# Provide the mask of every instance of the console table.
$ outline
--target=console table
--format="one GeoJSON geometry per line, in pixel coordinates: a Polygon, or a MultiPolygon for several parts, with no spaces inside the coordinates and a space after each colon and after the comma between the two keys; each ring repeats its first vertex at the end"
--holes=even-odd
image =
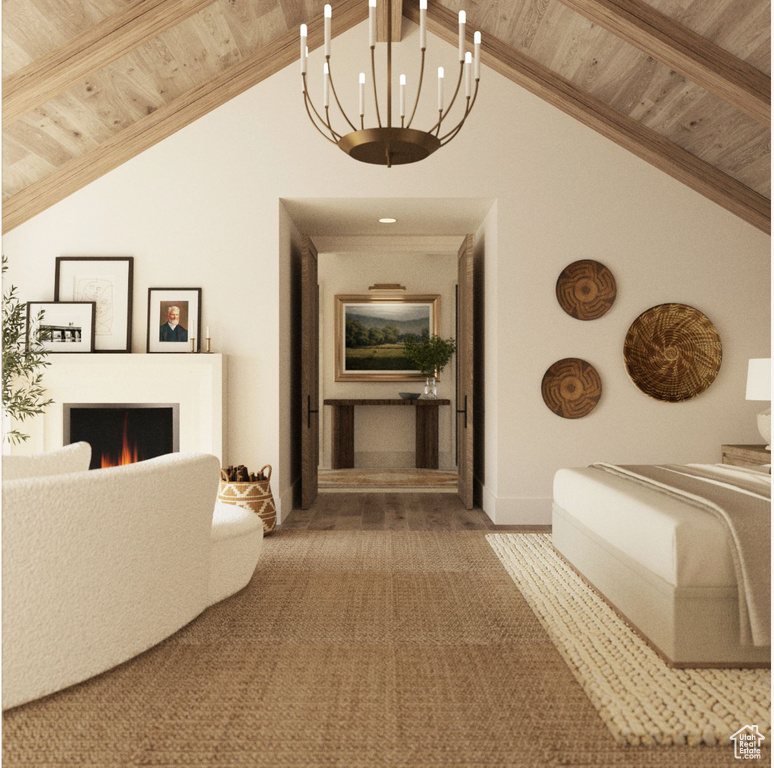
{"type": "Polygon", "coordinates": [[[438,469],[439,460],[438,439],[438,408],[443,405],[451,405],[450,399],[325,399],[323,404],[333,406],[331,448],[332,446],[332,468],[337,469],[354,468],[354,440],[355,406],[395,406],[415,408],[416,420],[416,468],[438,469]]]}

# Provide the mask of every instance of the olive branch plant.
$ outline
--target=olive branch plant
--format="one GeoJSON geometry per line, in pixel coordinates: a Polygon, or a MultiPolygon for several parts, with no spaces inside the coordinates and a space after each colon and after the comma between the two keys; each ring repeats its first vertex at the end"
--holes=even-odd
{"type": "MultiPolygon", "coordinates": [[[[4,415],[20,422],[42,413],[54,400],[45,398],[46,391],[42,383],[43,369],[50,365],[44,344],[45,336],[41,333],[33,335],[27,340],[27,329],[26,304],[19,299],[16,286],[11,285],[2,295],[2,402],[4,415]]],[[[12,444],[18,444],[28,440],[30,436],[14,428],[5,433],[3,440],[12,444]]],[[[44,314],[42,309],[34,319],[34,325],[39,327],[44,314]]],[[[8,270],[7,257],[2,255],[2,275],[8,270]]]]}
{"type": "Polygon", "coordinates": [[[452,338],[444,339],[436,335],[418,341],[412,337],[407,337],[404,341],[406,358],[424,375],[429,377],[440,374],[451,359],[456,350],[456,341],[452,338]]]}

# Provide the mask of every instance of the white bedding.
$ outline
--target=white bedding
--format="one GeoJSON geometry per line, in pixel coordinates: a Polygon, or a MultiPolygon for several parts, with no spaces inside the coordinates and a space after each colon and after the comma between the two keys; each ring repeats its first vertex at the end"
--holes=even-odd
{"type": "Polygon", "coordinates": [[[702,510],[691,507],[674,498],[616,476],[589,467],[560,469],[554,477],[554,501],[560,507],[571,512],[573,517],[613,546],[675,587],[727,587],[737,584],[725,527],[720,521],[702,510]]]}

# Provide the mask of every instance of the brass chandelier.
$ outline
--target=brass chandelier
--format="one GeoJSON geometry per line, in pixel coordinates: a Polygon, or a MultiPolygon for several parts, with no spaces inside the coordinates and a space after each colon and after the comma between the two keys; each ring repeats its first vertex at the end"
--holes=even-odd
{"type": "Polygon", "coordinates": [[[302,24],[300,29],[301,69],[305,107],[312,123],[327,140],[337,145],[350,156],[362,162],[391,166],[416,162],[425,158],[449,142],[458,134],[471,111],[477,97],[480,77],[480,55],[481,33],[476,31],[474,37],[474,54],[465,51],[466,11],[459,11],[459,73],[455,90],[449,105],[444,109],[444,67],[438,67],[438,119],[428,131],[411,128],[419,101],[425,69],[427,0],[419,0],[420,13],[419,36],[421,56],[420,72],[413,108],[407,122],[406,117],[406,76],[401,74],[399,80],[399,107],[400,127],[392,125],[392,15],[391,0],[387,0],[386,125],[382,123],[376,79],[375,47],[376,43],[376,0],[369,0],[369,37],[374,106],[376,118],[376,127],[365,128],[365,73],[359,73],[359,127],[349,119],[341,105],[333,83],[331,68],[331,32],[332,12],[331,5],[326,4],[324,10],[323,117],[314,105],[308,91],[307,82],[308,55],[307,40],[307,24],[302,24]],[[442,125],[454,105],[465,79],[465,104],[462,117],[456,125],[442,134],[442,125]],[[331,124],[331,94],[339,111],[352,131],[340,134],[331,124]],[[476,83],[473,89],[471,79],[476,83]]]}

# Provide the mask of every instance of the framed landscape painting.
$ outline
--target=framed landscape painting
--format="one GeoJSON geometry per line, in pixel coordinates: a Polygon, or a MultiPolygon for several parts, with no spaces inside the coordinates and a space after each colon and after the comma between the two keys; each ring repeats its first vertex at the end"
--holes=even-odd
{"type": "Polygon", "coordinates": [[[336,381],[424,381],[422,374],[411,365],[405,357],[404,340],[410,336],[420,339],[438,334],[440,319],[440,295],[371,296],[367,295],[336,295],[335,300],[336,334],[335,348],[336,360],[336,381]]]}

